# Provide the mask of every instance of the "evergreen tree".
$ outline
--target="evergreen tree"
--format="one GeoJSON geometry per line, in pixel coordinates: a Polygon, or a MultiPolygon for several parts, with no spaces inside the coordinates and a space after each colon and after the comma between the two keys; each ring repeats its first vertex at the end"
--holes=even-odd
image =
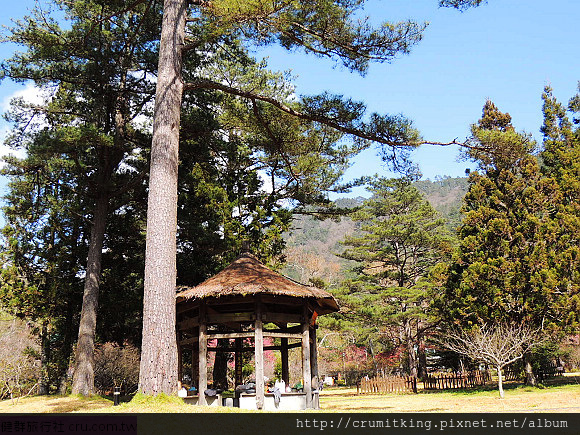
{"type": "MultiPolygon", "coordinates": [[[[106,245],[106,226],[113,198],[143,185],[144,159],[143,153],[148,149],[148,136],[135,128],[134,119],[151,98],[154,85],[146,76],[155,68],[155,55],[151,50],[159,32],[159,11],[147,4],[115,16],[112,12],[123,4],[89,0],[80,2],[57,1],[56,5],[65,13],[65,18],[70,24],[70,29],[62,29],[58,22],[38,8],[34,10],[34,16],[20,22],[12,29],[11,40],[27,47],[27,51],[14,57],[2,65],[6,75],[18,81],[33,80],[37,86],[54,89],[43,106],[32,106],[23,102],[13,111],[11,120],[18,125],[12,137],[11,146],[23,146],[28,152],[28,159],[34,159],[35,150],[30,148],[30,140],[42,141],[46,153],[64,160],[72,178],[70,186],[81,199],[81,214],[89,223],[82,235],[88,239],[88,246],[84,282],[84,292],[78,336],[73,392],[86,395],[93,393],[94,347],[103,249],[106,245]],[[31,130],[28,119],[41,116],[45,124],[31,130]]],[[[47,182],[54,183],[54,179],[48,177],[47,182]]]]}
{"type": "Polygon", "coordinates": [[[576,332],[580,326],[580,248],[578,241],[580,237],[580,129],[578,125],[580,121],[580,93],[571,99],[568,106],[572,119],[566,113],[566,108],[553,97],[551,88],[546,87],[542,97],[544,102],[543,106],[544,122],[541,130],[544,135],[543,148],[541,155],[542,171],[545,175],[553,178],[557,184],[559,192],[558,201],[551,210],[552,224],[550,230],[554,235],[554,245],[550,263],[555,271],[555,293],[558,297],[557,306],[560,313],[560,326],[570,333],[576,332]]]}
{"type": "Polygon", "coordinates": [[[64,385],[69,364],[69,359],[75,339],[74,334],[81,302],[82,284],[79,274],[83,269],[82,261],[86,256],[86,248],[82,241],[84,222],[79,212],[81,208],[79,200],[71,190],[69,184],[71,180],[66,163],[61,159],[43,151],[42,140],[30,145],[31,156],[23,161],[11,157],[1,173],[10,177],[9,192],[5,199],[4,215],[7,223],[3,229],[2,272],[0,279],[0,302],[4,308],[21,318],[31,320],[40,339],[42,374],[40,382],[40,392],[46,394],[64,385]]]}
{"type": "MultiPolygon", "coordinates": [[[[561,322],[561,312],[558,308],[558,268],[552,260],[558,243],[552,213],[560,198],[558,187],[553,179],[542,176],[537,159],[532,153],[536,145],[529,135],[515,132],[510,116],[499,111],[489,100],[484,107],[482,120],[472,127],[472,147],[467,154],[479,163],[480,171],[470,173],[469,186],[462,210],[465,215],[458,232],[461,243],[450,265],[445,291],[439,302],[442,316],[452,323],[467,329],[477,326],[501,323],[517,323],[535,329],[556,330],[561,322]]],[[[528,382],[535,383],[528,354],[525,361],[528,382]]]]}
{"type": "Polygon", "coordinates": [[[469,179],[470,186],[462,210],[465,215],[458,232],[461,242],[450,268],[446,292],[441,301],[444,307],[443,314],[454,323],[466,326],[508,321],[546,327],[559,320],[554,308],[555,274],[548,261],[556,237],[550,230],[551,222],[550,211],[558,197],[557,189],[552,180],[542,177],[537,160],[531,153],[536,145],[528,135],[515,132],[509,114],[502,113],[489,100],[484,107],[482,119],[472,128],[474,148],[467,153],[478,162],[481,172],[471,172],[469,179]]]}
{"type": "Polygon", "coordinates": [[[431,296],[426,279],[430,269],[445,258],[451,249],[451,240],[445,228],[444,222],[408,179],[378,179],[372,183],[369,189],[373,194],[351,218],[360,223],[361,234],[347,237],[344,242],[348,247],[341,256],[360,263],[357,280],[347,284],[342,301],[353,308],[365,320],[362,324],[373,325],[382,332],[394,329],[406,350],[408,366],[411,375],[425,374],[425,366],[420,367],[417,350],[424,347],[425,331],[432,326],[433,318],[429,308],[431,296]]]}
{"type": "MultiPolygon", "coordinates": [[[[45,213],[74,221],[76,238],[63,239],[61,253],[68,249],[81,264],[91,251],[100,255],[99,262],[89,261],[100,280],[85,280],[93,304],[85,304],[84,315],[93,321],[82,330],[90,344],[81,347],[79,361],[87,361],[76,372],[82,385],[74,390],[85,394],[92,391],[92,349],[95,341],[138,342],[141,337],[142,282],[145,202],[145,181],[148,133],[134,121],[138,114],[147,116],[153,85],[148,75],[155,75],[155,28],[159,10],[150,5],[144,9],[123,11],[124,4],[61,3],[73,28],[64,31],[41,12],[13,29],[12,40],[26,45],[29,50],[2,65],[8,76],[21,80],[33,79],[38,85],[55,87],[43,106],[16,101],[10,118],[16,125],[9,145],[27,150],[25,160],[11,159],[6,173],[13,179],[11,203],[17,204],[24,192],[32,198],[28,208],[10,207],[14,221],[30,219],[45,235],[56,220],[46,220],[43,214],[30,212],[50,197],[45,213]],[[140,13],[152,15],[151,28],[142,35],[128,24],[139,23],[140,13]],[[133,50],[120,43],[126,30],[132,38],[133,50]],[[135,62],[121,62],[128,49],[135,62]],[[58,194],[35,195],[38,187],[58,194]],[[72,60],[63,61],[61,50],[66,49],[72,60]],[[91,242],[91,233],[102,238],[102,243],[91,242]],[[129,112],[119,113],[118,100],[126,101],[121,108],[129,112]],[[98,293],[101,299],[100,308],[95,300],[98,293]],[[29,121],[40,118],[37,125],[29,121]]],[[[252,241],[254,251],[264,261],[279,262],[283,246],[282,234],[288,227],[291,215],[280,203],[284,199],[298,205],[327,201],[322,192],[335,186],[351,155],[360,148],[335,145],[341,135],[322,130],[306,121],[280,117],[255,103],[245,104],[236,96],[225,98],[212,89],[201,89],[188,93],[183,106],[182,143],[179,192],[178,283],[194,285],[220,269],[238,255],[243,238],[252,241]],[[274,181],[270,190],[265,192],[258,169],[274,181]]],[[[246,85],[282,99],[289,98],[293,90],[283,75],[268,72],[264,63],[257,64],[235,41],[226,41],[208,57],[189,56],[184,71],[204,70],[209,74],[227,76],[228,81],[246,85]]],[[[14,295],[18,288],[17,279],[42,280],[43,268],[39,265],[34,275],[13,274],[3,300],[26,310],[14,295]]],[[[67,286],[66,277],[77,283],[88,269],[69,262],[70,271],[53,275],[59,286],[67,286]]],[[[28,235],[11,221],[5,230],[12,241],[9,249],[22,250],[28,235]]],[[[80,322],[75,309],[67,308],[66,335],[80,322]]],[[[50,251],[54,261],[66,261],[63,255],[50,251]]],[[[60,360],[65,367],[69,355],[65,352],[60,360]]],[[[74,338],[65,339],[70,353],[74,338]]],[[[35,240],[39,247],[47,242],[35,240]]]]}
{"type": "MultiPolygon", "coordinates": [[[[149,187],[145,278],[143,353],[140,378],[140,390],[146,393],[173,392],[177,386],[177,360],[174,330],[175,311],[173,293],[176,280],[175,267],[176,250],[178,161],[180,110],[183,90],[214,89],[253,101],[262,101],[290,115],[324,125],[364,140],[383,144],[383,157],[397,168],[409,169],[408,151],[422,141],[409,121],[401,116],[370,115],[370,122],[363,122],[364,104],[327,94],[303,99],[300,103],[290,104],[249,88],[237,87],[202,76],[184,83],[181,69],[184,51],[193,52],[207,38],[218,43],[221,38],[230,36],[242,38],[249,43],[266,44],[277,42],[287,49],[300,48],[315,55],[337,59],[350,70],[364,73],[370,61],[387,61],[402,53],[407,53],[412,45],[420,39],[422,26],[410,21],[395,24],[387,23],[374,30],[367,22],[355,20],[355,16],[364,1],[347,2],[331,0],[273,3],[259,0],[248,2],[233,0],[205,1],[165,0],[161,37],[149,187]],[[185,44],[188,6],[192,6],[196,15],[192,22],[190,43],[185,44]]],[[[441,0],[439,5],[459,8],[480,4],[481,0],[441,0]]]]}

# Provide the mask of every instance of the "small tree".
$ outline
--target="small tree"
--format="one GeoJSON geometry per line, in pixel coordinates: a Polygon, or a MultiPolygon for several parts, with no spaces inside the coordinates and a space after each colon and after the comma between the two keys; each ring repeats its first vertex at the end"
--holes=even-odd
{"type": "Polygon", "coordinates": [[[125,390],[126,395],[133,393],[137,390],[139,375],[139,350],[135,347],[131,345],[120,346],[113,343],[105,343],[97,348],[95,354],[95,386],[97,390],[103,394],[114,389],[114,387],[120,387],[125,390]]]}
{"type": "Polygon", "coordinates": [[[502,372],[505,367],[523,358],[526,353],[543,342],[543,340],[538,331],[524,325],[495,324],[497,325],[485,325],[480,328],[475,328],[471,331],[457,330],[447,333],[444,346],[453,351],[470,359],[488,364],[496,368],[498,376],[498,386],[500,398],[504,399],[502,372]]]}
{"type": "Polygon", "coordinates": [[[20,397],[24,397],[32,393],[38,385],[40,377],[40,366],[38,356],[38,347],[34,342],[23,322],[16,319],[12,319],[6,328],[0,324],[0,400],[10,398],[13,404],[17,403],[20,397]]]}
{"type": "Polygon", "coordinates": [[[351,215],[353,220],[360,224],[360,232],[346,237],[343,243],[347,248],[340,256],[360,263],[356,268],[357,280],[345,283],[341,303],[354,309],[366,326],[393,330],[406,348],[409,373],[413,376],[425,376],[427,363],[420,364],[420,356],[417,351],[422,348],[427,330],[432,327],[434,319],[429,308],[431,297],[430,287],[425,279],[431,268],[446,257],[452,250],[452,240],[445,227],[444,221],[413,185],[411,178],[395,179],[381,179],[371,181],[368,190],[373,193],[372,197],[364,202],[362,207],[351,215]]]}

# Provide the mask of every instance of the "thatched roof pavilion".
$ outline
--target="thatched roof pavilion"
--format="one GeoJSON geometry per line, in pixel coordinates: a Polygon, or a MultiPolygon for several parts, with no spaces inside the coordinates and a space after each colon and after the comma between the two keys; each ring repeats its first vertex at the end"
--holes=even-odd
{"type": "MultiPolygon", "coordinates": [[[[203,393],[207,387],[207,350],[233,352],[235,356],[236,386],[242,383],[242,372],[241,353],[253,350],[255,355],[256,381],[255,408],[264,409],[264,385],[263,350],[279,350],[281,354],[283,380],[289,385],[288,349],[301,346],[302,352],[305,408],[316,407],[316,401],[313,397],[312,380],[317,382],[318,372],[316,341],[316,316],[338,311],[337,302],[329,292],[295,282],[269,269],[251,254],[245,253],[219,273],[195,287],[179,287],[176,297],[177,307],[178,341],[181,356],[184,349],[192,350],[192,380],[197,382],[197,389],[203,393]],[[207,346],[208,341],[215,338],[233,340],[235,344],[212,348],[207,346]],[[280,345],[264,346],[263,338],[268,336],[280,339],[280,345]],[[243,347],[243,338],[253,338],[253,348],[243,347]],[[270,329],[265,329],[263,324],[271,324],[270,329]],[[288,340],[299,341],[293,343],[288,340]]],[[[200,393],[198,403],[205,404],[206,397],[200,393]]]]}
{"type": "Polygon", "coordinates": [[[223,297],[255,295],[288,296],[286,297],[309,299],[317,304],[316,311],[320,315],[338,311],[338,306],[333,296],[329,293],[323,290],[298,283],[283,276],[269,269],[251,254],[244,253],[222,271],[195,287],[178,287],[177,303],[193,299],[218,298],[223,297]]]}

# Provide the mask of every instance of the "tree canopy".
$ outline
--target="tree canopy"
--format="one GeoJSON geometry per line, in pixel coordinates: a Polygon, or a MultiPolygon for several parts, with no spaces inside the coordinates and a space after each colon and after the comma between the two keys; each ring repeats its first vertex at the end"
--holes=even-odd
{"type": "Polygon", "coordinates": [[[464,219],[458,231],[460,246],[451,264],[446,291],[441,300],[443,314],[454,323],[465,325],[479,325],[508,321],[528,324],[535,328],[560,321],[554,302],[557,296],[555,275],[549,261],[555,241],[551,228],[552,220],[550,212],[558,197],[557,187],[552,180],[542,177],[537,159],[531,154],[536,145],[527,134],[515,132],[510,115],[501,112],[489,100],[485,105],[481,120],[472,127],[473,140],[478,146],[467,153],[479,163],[480,171],[470,173],[470,186],[463,205],[464,219]]]}
{"type": "MultiPolygon", "coordinates": [[[[364,104],[326,93],[312,97],[306,97],[295,103],[281,101],[250,89],[216,81],[203,74],[187,77],[182,73],[183,54],[194,52],[205,41],[218,44],[222,38],[240,37],[246,44],[267,44],[275,41],[288,49],[296,47],[317,55],[334,58],[353,71],[364,73],[370,61],[386,61],[401,53],[406,53],[419,38],[421,27],[414,23],[386,23],[376,28],[355,19],[355,15],[365,1],[318,0],[313,2],[290,1],[272,2],[258,0],[250,2],[223,0],[208,2],[200,0],[191,2],[192,14],[188,19],[188,3],[184,0],[165,0],[161,36],[149,186],[145,281],[143,352],[139,389],[148,393],[169,392],[175,389],[177,361],[175,339],[171,334],[174,328],[175,308],[172,294],[175,284],[175,233],[177,222],[177,169],[179,141],[180,108],[183,90],[214,89],[252,101],[267,103],[282,112],[297,118],[324,125],[361,140],[382,144],[382,157],[398,170],[409,172],[415,170],[409,159],[409,151],[423,142],[409,120],[401,115],[369,115],[367,122],[364,117],[364,104]],[[154,315],[157,322],[149,321],[154,315]]],[[[481,3],[477,1],[441,1],[441,5],[459,8],[481,3]]]]}
{"type": "MultiPolygon", "coordinates": [[[[9,118],[16,126],[9,143],[28,151],[25,159],[10,159],[5,173],[12,177],[5,232],[7,247],[2,297],[20,313],[44,320],[46,341],[65,333],[60,378],[75,340],[70,333],[80,322],[75,391],[88,395],[92,389],[94,340],[138,340],[138,317],[117,315],[122,311],[135,311],[140,302],[143,256],[144,228],[146,181],[150,175],[149,198],[157,197],[157,186],[169,207],[149,211],[148,238],[160,228],[168,230],[165,242],[148,242],[146,246],[162,246],[162,253],[147,255],[160,260],[154,284],[164,291],[165,301],[150,295],[149,273],[145,272],[145,319],[149,319],[152,299],[170,311],[153,310],[159,318],[174,319],[170,307],[177,278],[198,281],[234,257],[243,237],[250,239],[261,258],[275,260],[283,250],[282,232],[288,227],[290,216],[284,201],[296,206],[329,204],[325,192],[346,189],[339,181],[350,157],[376,142],[383,159],[404,174],[416,171],[408,152],[425,141],[404,115],[366,114],[364,103],[330,93],[296,98],[290,82],[249,57],[245,47],[276,43],[288,49],[301,49],[316,56],[331,58],[354,72],[364,74],[372,62],[389,62],[399,54],[406,54],[420,39],[425,25],[408,20],[372,27],[367,20],[357,20],[364,1],[264,2],[166,0],[163,6],[165,28],[160,30],[162,6],[159,1],[54,0],[54,5],[65,14],[66,25],[39,9],[15,25],[8,39],[27,48],[2,64],[3,75],[22,82],[31,80],[47,94],[43,104],[16,103],[9,118]],[[153,120],[152,171],[147,173],[150,133],[147,120],[153,120]],[[42,295],[47,307],[33,307],[26,295],[42,295]],[[211,248],[211,261],[201,265],[198,254],[211,248]],[[106,302],[98,315],[109,327],[100,327],[97,318],[99,296],[106,302]],[[156,178],[160,170],[174,178],[164,182],[156,178]],[[155,113],[152,107],[155,86],[157,93],[155,113]],[[85,286],[80,319],[81,286],[85,286]],[[64,296],[55,304],[51,298],[56,294],[64,296]]],[[[160,370],[142,369],[142,376],[151,380],[153,371],[169,374],[170,380],[146,392],[173,391],[174,379],[171,363],[160,370]]],[[[150,343],[167,345],[167,354],[173,354],[172,338],[157,339],[154,332],[144,327],[144,350],[150,343]]],[[[439,5],[460,8],[478,5],[480,1],[441,1],[439,5]]]]}

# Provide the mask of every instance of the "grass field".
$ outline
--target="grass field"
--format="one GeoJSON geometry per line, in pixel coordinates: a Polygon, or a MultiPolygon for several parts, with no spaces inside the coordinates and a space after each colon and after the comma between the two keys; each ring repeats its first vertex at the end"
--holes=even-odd
{"type": "MultiPolygon", "coordinates": [[[[429,392],[421,391],[417,394],[377,395],[357,395],[355,388],[324,389],[321,394],[321,412],[328,412],[492,412],[580,412],[580,374],[551,381],[543,388],[526,387],[508,383],[506,387],[506,399],[499,399],[497,391],[492,385],[476,390],[429,392]]],[[[154,398],[141,396],[115,407],[110,399],[97,396],[90,398],[85,398],[74,396],[40,396],[24,398],[14,405],[10,400],[0,402],[0,413],[68,413],[72,412],[125,413],[150,413],[245,412],[236,408],[216,407],[201,407],[186,405],[176,397],[165,397],[154,398]]]]}

